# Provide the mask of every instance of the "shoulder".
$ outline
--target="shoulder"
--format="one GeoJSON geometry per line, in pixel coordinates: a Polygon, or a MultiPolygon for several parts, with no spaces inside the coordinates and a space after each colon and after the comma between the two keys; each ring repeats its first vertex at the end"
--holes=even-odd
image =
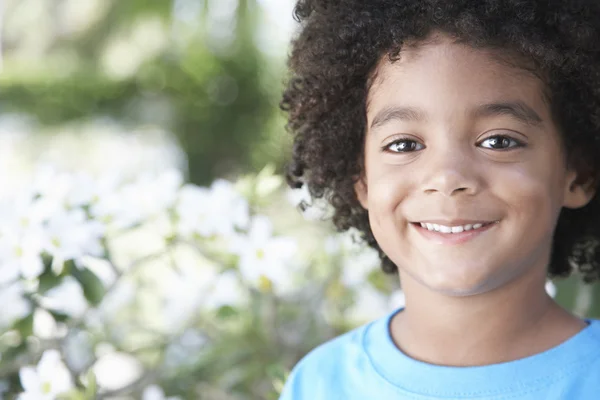
{"type": "Polygon", "coordinates": [[[579,351],[583,354],[580,366],[570,366],[564,375],[569,384],[568,398],[587,399],[596,399],[600,389],[600,320],[587,320],[590,324],[589,328],[586,330],[588,341],[582,342],[579,351]]]}
{"type": "Polygon", "coordinates": [[[319,393],[332,390],[335,383],[342,384],[348,375],[347,371],[364,361],[364,353],[362,343],[364,334],[370,323],[355,329],[316,347],[298,362],[292,371],[286,383],[280,400],[300,399],[309,398],[310,394],[319,393]],[[327,385],[327,389],[319,387],[327,385]]]}
{"type": "Polygon", "coordinates": [[[587,352],[595,355],[599,365],[600,365],[600,320],[596,319],[588,319],[587,321],[590,325],[587,330],[590,340],[588,344],[588,348],[586,348],[587,352]]]}
{"type": "Polygon", "coordinates": [[[600,389],[600,381],[597,376],[600,376],[600,320],[592,320],[588,319],[587,322],[591,325],[585,330],[586,336],[586,340],[579,342],[579,347],[576,351],[582,353],[582,365],[583,371],[580,373],[573,376],[585,379],[590,378],[595,388],[600,389]]]}
{"type": "Polygon", "coordinates": [[[369,325],[364,325],[318,346],[306,355],[294,368],[291,375],[299,379],[304,379],[319,376],[330,376],[334,374],[339,370],[341,366],[354,360],[362,354],[362,342],[365,330],[369,325]]]}
{"type": "Polygon", "coordinates": [[[595,353],[600,355],[600,320],[596,319],[586,319],[589,325],[585,332],[587,336],[587,342],[581,342],[590,348],[586,349],[591,353],[595,353]]]}

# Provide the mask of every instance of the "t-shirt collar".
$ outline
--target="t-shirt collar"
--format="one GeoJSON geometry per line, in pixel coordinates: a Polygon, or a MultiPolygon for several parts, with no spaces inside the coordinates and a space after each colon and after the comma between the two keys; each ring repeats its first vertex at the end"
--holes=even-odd
{"type": "Polygon", "coordinates": [[[485,366],[463,367],[454,367],[433,365],[410,358],[398,349],[393,342],[390,333],[390,323],[394,315],[403,310],[401,308],[369,325],[364,331],[363,348],[376,371],[387,381],[401,389],[422,395],[465,398],[481,396],[490,396],[528,390],[532,390],[534,385],[542,385],[578,371],[600,355],[600,321],[586,320],[589,325],[571,338],[559,345],[544,352],[518,360],[485,366]]]}

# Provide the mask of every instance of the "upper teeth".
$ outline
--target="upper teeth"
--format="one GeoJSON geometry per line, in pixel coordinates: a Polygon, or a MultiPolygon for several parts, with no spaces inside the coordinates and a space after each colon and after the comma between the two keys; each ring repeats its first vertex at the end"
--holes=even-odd
{"type": "Polygon", "coordinates": [[[459,233],[464,231],[468,231],[472,229],[477,229],[482,227],[483,223],[470,224],[459,226],[451,226],[453,227],[438,224],[426,223],[420,223],[421,227],[425,228],[431,231],[436,231],[444,233],[459,233]]]}

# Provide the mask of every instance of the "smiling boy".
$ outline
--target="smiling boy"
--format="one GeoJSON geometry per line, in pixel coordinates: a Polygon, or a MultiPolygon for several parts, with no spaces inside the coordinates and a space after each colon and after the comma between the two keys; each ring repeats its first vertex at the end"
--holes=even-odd
{"type": "Polygon", "coordinates": [[[384,271],[398,274],[407,300],[404,308],[318,347],[295,366],[282,394],[283,400],[385,399],[600,399],[600,321],[580,319],[559,306],[545,291],[546,277],[567,276],[575,267],[588,283],[599,278],[600,202],[595,194],[600,168],[600,23],[600,5],[592,1],[496,1],[300,0],[295,11],[303,27],[293,43],[290,65],[292,76],[282,102],[295,142],[289,181],[294,188],[307,184],[313,197],[326,197],[335,209],[333,221],[338,229],[358,228],[365,242],[379,251],[384,271]]]}

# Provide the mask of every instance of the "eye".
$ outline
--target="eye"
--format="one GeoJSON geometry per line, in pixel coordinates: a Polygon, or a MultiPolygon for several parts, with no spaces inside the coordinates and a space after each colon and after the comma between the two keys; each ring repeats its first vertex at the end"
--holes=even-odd
{"type": "Polygon", "coordinates": [[[391,152],[396,153],[400,153],[417,151],[423,149],[425,146],[418,142],[414,140],[406,139],[398,139],[384,146],[382,150],[391,152]]]}
{"type": "Polygon", "coordinates": [[[524,143],[521,142],[508,136],[500,135],[489,137],[485,139],[479,143],[480,146],[485,148],[497,150],[507,150],[512,148],[525,147],[524,143]]]}

